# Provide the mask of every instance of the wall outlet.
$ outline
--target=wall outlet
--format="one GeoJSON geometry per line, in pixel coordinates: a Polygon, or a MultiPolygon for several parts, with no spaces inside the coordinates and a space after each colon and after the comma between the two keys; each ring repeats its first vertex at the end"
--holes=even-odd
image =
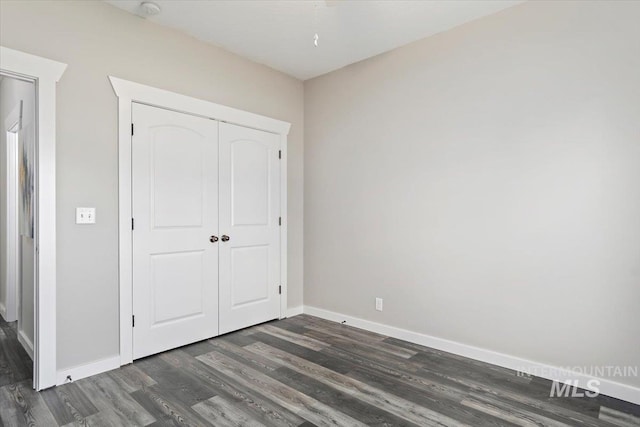
{"type": "Polygon", "coordinates": [[[377,311],[383,311],[383,299],[381,298],[376,298],[375,301],[375,307],[377,311]]]}
{"type": "Polygon", "coordinates": [[[78,207],[76,210],[76,224],[95,224],[96,221],[95,216],[95,208],[78,207]]]}

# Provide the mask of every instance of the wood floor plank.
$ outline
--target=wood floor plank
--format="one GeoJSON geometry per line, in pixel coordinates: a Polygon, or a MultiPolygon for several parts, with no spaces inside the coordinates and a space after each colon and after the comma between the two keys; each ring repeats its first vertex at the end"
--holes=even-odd
{"type": "Polygon", "coordinates": [[[493,385],[499,385],[513,391],[518,391],[528,386],[530,379],[517,377],[512,370],[508,375],[506,372],[490,370],[486,371],[474,369],[474,366],[459,366],[454,360],[450,366],[439,360],[436,364],[431,361],[426,361],[422,358],[405,360],[393,357],[389,357],[387,353],[369,345],[360,345],[356,342],[348,339],[340,338],[313,329],[309,334],[315,338],[325,340],[332,344],[332,349],[340,350],[345,358],[350,355],[374,362],[381,366],[394,366],[405,372],[411,373],[415,375],[421,375],[421,371],[427,371],[443,379],[447,379],[459,377],[475,379],[479,382],[488,381],[493,385]]]}
{"type": "MultiPolygon", "coordinates": [[[[331,388],[309,377],[304,376],[282,367],[280,363],[274,362],[248,350],[244,347],[227,345],[224,352],[229,357],[245,365],[264,373],[272,378],[301,392],[331,407],[339,407],[348,415],[358,419],[368,425],[414,425],[385,411],[360,401],[352,396],[331,388]]],[[[285,341],[285,346],[292,344],[285,341]]]]}
{"type": "Polygon", "coordinates": [[[217,391],[218,395],[223,396],[228,400],[241,404],[247,412],[252,414],[254,418],[266,426],[281,427],[293,427],[302,424],[305,420],[297,415],[274,402],[257,390],[247,388],[202,362],[179,352],[173,352],[164,359],[176,367],[204,379],[217,391]]]}
{"type": "Polygon", "coordinates": [[[277,369],[281,366],[269,359],[248,351],[243,349],[245,348],[223,340],[213,340],[212,343],[214,348],[218,353],[227,355],[248,365],[257,368],[259,371],[264,372],[272,371],[277,369]]]}
{"type": "Polygon", "coordinates": [[[189,407],[212,397],[216,394],[215,390],[205,381],[195,376],[187,375],[166,362],[165,358],[173,352],[178,350],[173,350],[152,358],[148,358],[134,362],[134,366],[156,381],[160,387],[156,389],[165,391],[173,395],[185,405],[189,407]]]}
{"type": "Polygon", "coordinates": [[[82,426],[87,426],[86,416],[87,417],[98,412],[98,410],[78,387],[74,382],[39,392],[47,406],[59,425],[65,425],[70,424],[82,426]]]}
{"type": "Polygon", "coordinates": [[[315,331],[334,336],[334,337],[352,341],[368,347],[372,347],[380,351],[399,357],[407,359],[416,355],[417,351],[394,345],[379,339],[374,341],[370,340],[366,340],[349,330],[343,328],[339,330],[324,328],[321,326],[309,326],[307,329],[311,331],[315,331]]]}
{"type": "Polygon", "coordinates": [[[270,396],[277,403],[319,426],[364,426],[365,424],[344,414],[340,411],[327,406],[318,401],[255,370],[247,367],[224,355],[216,353],[210,353],[198,357],[198,359],[231,377],[246,387],[258,387],[270,396]]]}
{"type": "Polygon", "coordinates": [[[96,376],[80,380],[76,383],[79,387],[87,396],[100,412],[111,415],[111,411],[115,415],[117,419],[126,421],[127,424],[133,426],[146,426],[156,420],[127,393],[122,392],[115,381],[106,374],[101,374],[96,376]]]}
{"type": "Polygon", "coordinates": [[[383,390],[418,405],[467,425],[500,426],[505,426],[509,424],[484,412],[460,405],[461,401],[465,398],[464,394],[450,393],[446,394],[437,392],[432,389],[424,389],[408,383],[398,378],[382,374],[378,372],[358,367],[346,375],[349,377],[355,379],[375,388],[383,390]]]}
{"type": "Polygon", "coordinates": [[[345,373],[350,371],[354,366],[353,361],[349,358],[336,358],[328,352],[332,347],[327,347],[320,352],[309,349],[271,335],[260,332],[256,332],[254,335],[259,342],[265,343],[297,356],[310,360],[320,365],[340,373],[345,373]]]}
{"type": "Polygon", "coordinates": [[[39,395],[44,399],[45,403],[59,425],[64,425],[85,419],[73,406],[69,407],[64,403],[60,396],[54,388],[46,390],[42,391],[39,395]]]}
{"type": "Polygon", "coordinates": [[[65,425],[65,427],[77,427],[81,426],[100,427],[113,427],[134,426],[129,419],[122,413],[109,409],[105,409],[86,418],[81,423],[75,422],[65,425]]]}
{"type": "Polygon", "coordinates": [[[12,385],[6,385],[0,388],[0,422],[5,426],[18,425],[19,415],[19,407],[13,400],[12,395],[7,389],[12,385]]]}
{"type": "MultiPolygon", "coordinates": [[[[248,346],[244,348],[236,348],[229,356],[246,364],[251,364],[252,357],[247,357],[247,353],[251,354],[253,352],[247,351],[253,346],[248,346]]],[[[403,394],[408,394],[411,398],[415,399],[415,397],[411,395],[420,392],[420,389],[414,387],[410,387],[408,383],[404,381],[400,383],[394,384],[395,388],[403,394]]],[[[463,413],[469,422],[477,423],[478,414],[473,414],[471,410],[467,409],[459,409],[458,412],[463,413]]],[[[458,399],[448,403],[448,411],[450,414],[454,413],[456,408],[453,406],[462,398],[459,393],[454,395],[454,399],[458,399]]],[[[296,382],[287,383],[300,391],[300,384],[296,382]]],[[[440,389],[437,394],[433,392],[432,399],[441,398],[440,389]]],[[[287,352],[287,348],[292,344],[286,342],[280,344],[284,344],[284,352],[287,352]]],[[[350,409],[353,404],[352,400],[349,404],[343,404],[342,407],[350,409]]],[[[309,377],[305,377],[304,383],[316,382],[309,377]]],[[[303,359],[314,362],[314,357],[308,355],[303,359]]],[[[359,365],[357,364],[350,364],[350,370],[357,369],[359,365]]],[[[426,399],[421,400],[417,402],[421,403],[425,403],[426,399]]],[[[371,424],[372,420],[367,420],[367,424],[371,424]]],[[[491,425],[490,424],[485,418],[486,425],[491,425]]],[[[379,372],[377,372],[373,375],[380,376],[379,372]]],[[[436,405],[442,407],[443,407],[443,403],[436,405]]],[[[274,342],[274,339],[270,339],[270,342],[274,342]]],[[[319,399],[325,403],[327,403],[325,400],[319,399]]],[[[492,425],[498,425],[495,421],[492,425]]],[[[328,388],[324,384],[323,388],[328,388]]],[[[366,405],[370,408],[374,406],[366,405]]],[[[278,366],[282,363],[280,360],[278,366]]],[[[263,365],[265,362],[259,362],[263,365]]],[[[273,376],[270,372],[267,374],[273,376]]],[[[257,353],[255,357],[259,357],[257,353]]],[[[270,371],[274,370],[270,367],[270,371]]],[[[316,395],[310,394],[314,397],[316,395]]],[[[264,337],[260,340],[263,341],[264,337]]]]}
{"type": "Polygon", "coordinates": [[[290,319],[294,318],[287,318],[280,320],[269,323],[271,325],[278,328],[285,329],[291,332],[303,335],[306,330],[306,328],[302,325],[295,323],[290,319]]]}
{"type": "Polygon", "coordinates": [[[134,392],[131,395],[133,399],[160,423],[165,425],[188,426],[208,426],[212,424],[202,417],[190,407],[186,405],[182,399],[176,399],[175,390],[164,389],[159,385],[147,387],[134,392]]]}
{"type": "Polygon", "coordinates": [[[544,399],[536,398],[530,396],[525,393],[509,393],[505,391],[496,392],[496,390],[485,386],[484,391],[479,395],[485,398],[490,397],[496,399],[499,395],[507,396],[499,399],[504,401],[515,411],[522,411],[531,412],[564,422],[568,425],[576,425],[594,427],[598,426],[607,427],[612,427],[610,423],[601,421],[594,417],[589,413],[581,412],[564,405],[559,405],[557,400],[548,398],[544,399]]]}
{"type": "Polygon", "coordinates": [[[214,350],[209,340],[204,340],[187,346],[181,347],[180,350],[195,358],[196,357],[214,350]]]}
{"type": "Polygon", "coordinates": [[[600,408],[599,419],[603,421],[606,421],[617,426],[625,427],[640,426],[640,418],[633,415],[622,412],[604,406],[600,408]]]}
{"type": "Polygon", "coordinates": [[[611,397],[610,396],[600,395],[597,399],[600,405],[614,410],[640,418],[640,405],[635,404],[611,397]]]}
{"type": "Polygon", "coordinates": [[[314,329],[326,331],[330,331],[340,336],[346,337],[357,340],[361,342],[380,342],[386,340],[387,336],[357,328],[344,324],[337,323],[307,315],[302,315],[294,318],[292,320],[303,322],[304,327],[308,329],[314,329]]]}
{"type": "Polygon", "coordinates": [[[276,371],[268,374],[273,378],[296,389],[297,390],[331,407],[339,407],[346,414],[370,426],[418,426],[386,411],[382,408],[376,407],[360,400],[356,397],[338,390],[312,378],[285,367],[281,367],[276,371]]]}
{"type": "Polygon", "coordinates": [[[234,333],[226,334],[222,336],[214,338],[213,340],[223,340],[234,344],[240,346],[248,345],[256,341],[252,335],[254,332],[254,328],[249,328],[249,329],[234,333]]]}
{"type": "Polygon", "coordinates": [[[359,399],[374,406],[384,406],[387,411],[412,423],[425,426],[436,426],[440,425],[461,426],[465,424],[424,407],[420,407],[411,402],[338,373],[303,359],[262,343],[256,343],[244,348],[255,352],[280,363],[298,372],[314,378],[338,390],[355,396],[359,399]]]}
{"type": "Polygon", "coordinates": [[[11,384],[17,383],[32,378],[33,364],[30,358],[20,343],[17,338],[17,322],[8,323],[0,319],[0,331],[2,331],[0,338],[0,387],[11,384]]]}
{"type": "Polygon", "coordinates": [[[142,371],[136,365],[131,364],[109,372],[108,374],[122,389],[128,393],[134,392],[144,387],[148,387],[157,384],[155,380],[142,371]]]}
{"type": "Polygon", "coordinates": [[[458,399],[463,396],[474,390],[472,388],[449,380],[448,378],[434,378],[423,375],[419,369],[412,369],[405,364],[399,363],[380,363],[379,361],[370,359],[332,347],[324,350],[323,353],[331,355],[337,359],[348,359],[352,361],[352,367],[348,372],[353,373],[354,369],[368,370],[373,375],[379,375],[397,379],[399,381],[411,386],[453,399],[458,399]]]}
{"type": "Polygon", "coordinates": [[[256,330],[264,332],[287,341],[289,341],[300,346],[308,348],[312,350],[319,351],[329,346],[329,345],[313,338],[291,332],[287,330],[268,325],[262,325],[254,329],[256,330]]]}
{"type": "Polygon", "coordinates": [[[411,359],[393,354],[386,349],[380,348],[375,343],[365,342],[360,342],[351,338],[341,336],[317,329],[309,329],[307,335],[330,344],[332,348],[339,348],[363,357],[374,358],[384,363],[388,360],[411,364],[414,366],[418,366],[417,364],[411,363],[411,359]]]}
{"type": "Polygon", "coordinates": [[[193,409],[199,413],[202,417],[206,419],[213,425],[217,427],[235,427],[239,426],[254,427],[263,427],[258,421],[251,419],[249,415],[242,411],[235,405],[219,396],[216,396],[193,406],[193,409]]]}
{"type": "Polygon", "coordinates": [[[521,405],[528,410],[547,412],[551,415],[562,418],[570,425],[578,420],[582,420],[582,425],[593,425],[593,418],[567,407],[557,405],[557,402],[548,401],[549,388],[542,390],[542,397],[533,398],[525,394],[516,393],[513,389],[501,387],[489,382],[477,381],[457,372],[444,372],[422,369],[419,364],[409,363],[389,359],[372,354],[359,355],[334,347],[322,351],[340,358],[351,358],[362,369],[370,369],[376,375],[380,377],[388,376],[395,377],[415,386],[436,392],[444,397],[475,393],[481,393],[494,394],[518,407],[521,405]]]}
{"type": "Polygon", "coordinates": [[[493,383],[507,384],[515,387],[528,384],[531,379],[517,376],[515,372],[503,368],[497,369],[483,369],[474,365],[466,365],[456,360],[447,363],[445,358],[438,358],[434,355],[429,356],[421,353],[416,354],[406,361],[390,357],[386,351],[373,345],[359,343],[349,338],[340,337],[318,330],[310,330],[308,334],[316,338],[331,343],[333,348],[338,348],[365,358],[376,361],[381,364],[387,364],[402,365],[416,373],[421,369],[430,369],[438,373],[459,375],[463,374],[470,377],[485,380],[489,380],[493,383]]]}
{"type": "Polygon", "coordinates": [[[41,395],[33,390],[31,381],[27,380],[0,388],[0,401],[4,401],[13,406],[15,410],[7,410],[5,414],[4,404],[0,406],[3,410],[1,416],[3,424],[11,426],[34,426],[39,425],[46,426],[57,425],[57,422],[45,403],[41,395]]]}
{"type": "Polygon", "coordinates": [[[505,409],[488,402],[483,402],[472,398],[468,398],[462,401],[462,405],[481,411],[515,425],[526,427],[536,427],[541,425],[551,427],[562,427],[567,425],[544,417],[534,417],[529,414],[524,414],[518,411],[506,410],[505,409]]]}
{"type": "Polygon", "coordinates": [[[77,414],[82,417],[87,417],[98,412],[98,410],[77,385],[76,383],[66,384],[67,385],[59,386],[54,388],[59,397],[61,402],[66,406],[76,419],[78,418],[77,414]]]}

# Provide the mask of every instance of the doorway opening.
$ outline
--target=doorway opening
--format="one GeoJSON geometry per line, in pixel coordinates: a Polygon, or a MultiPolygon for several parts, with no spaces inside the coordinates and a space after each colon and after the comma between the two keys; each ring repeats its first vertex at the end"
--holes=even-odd
{"type": "MultiPolygon", "coordinates": [[[[33,80],[6,75],[0,75],[0,122],[3,128],[0,134],[0,181],[3,189],[0,199],[0,242],[3,249],[0,264],[0,314],[9,325],[11,332],[16,334],[17,341],[31,361],[25,361],[24,366],[31,366],[34,355],[35,327],[35,302],[36,258],[35,214],[37,207],[37,201],[35,196],[36,168],[36,86],[33,80]]],[[[16,349],[16,355],[25,354],[16,349]]]]}
{"type": "MultiPolygon", "coordinates": [[[[23,352],[25,347],[31,350],[25,357],[32,366],[33,389],[42,390],[59,384],[56,367],[56,176],[55,148],[56,86],[66,68],[66,64],[0,46],[0,98],[4,99],[0,114],[0,267],[0,296],[6,317],[7,302],[16,319],[15,340],[22,339],[16,346],[23,352]],[[7,301],[7,273],[11,275],[12,295],[7,301]],[[17,97],[19,84],[28,86],[30,92],[17,97]],[[10,197],[7,166],[13,169],[10,197]],[[14,219],[8,236],[8,215],[14,219]],[[8,157],[19,160],[7,163],[8,157]],[[14,207],[7,214],[8,205],[14,207]],[[8,265],[12,266],[11,271],[6,270],[8,265]]],[[[8,324],[1,320],[0,328],[8,324]]],[[[4,332],[15,330],[9,326],[4,332]]]]}

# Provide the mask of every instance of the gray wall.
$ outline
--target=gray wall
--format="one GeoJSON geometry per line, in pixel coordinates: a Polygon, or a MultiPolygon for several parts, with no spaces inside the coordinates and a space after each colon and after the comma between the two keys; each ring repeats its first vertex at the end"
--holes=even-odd
{"type": "MultiPolygon", "coordinates": [[[[530,2],[305,82],[305,304],[556,366],[612,365],[637,366],[640,356],[638,304],[640,291],[640,2],[530,2]],[[374,311],[374,297],[384,297],[384,312],[374,311]]],[[[614,378],[623,383],[640,386],[640,378],[614,378]]]]}
{"type": "Polygon", "coordinates": [[[87,1],[27,2],[4,2],[0,2],[0,38],[2,45],[67,63],[68,67],[58,86],[57,99],[57,270],[58,294],[57,309],[58,369],[80,365],[118,354],[119,348],[118,338],[117,155],[117,100],[106,76],[112,75],[287,121],[292,123],[289,139],[289,306],[302,304],[303,85],[300,81],[197,40],[176,31],[158,26],[102,2],[87,1]],[[74,222],[74,209],[78,206],[96,206],[97,225],[77,226],[74,222]]]}
{"type": "MultiPolygon", "coordinates": [[[[35,119],[35,84],[5,77],[0,80],[0,304],[6,307],[7,301],[7,290],[6,275],[7,271],[6,258],[7,251],[6,220],[7,204],[6,133],[5,122],[22,100],[22,125],[21,138],[33,138],[35,119]]],[[[19,299],[20,303],[18,315],[19,319],[19,327],[29,341],[33,342],[34,324],[33,301],[34,289],[34,240],[28,236],[20,235],[19,240],[20,280],[19,299]]]]}

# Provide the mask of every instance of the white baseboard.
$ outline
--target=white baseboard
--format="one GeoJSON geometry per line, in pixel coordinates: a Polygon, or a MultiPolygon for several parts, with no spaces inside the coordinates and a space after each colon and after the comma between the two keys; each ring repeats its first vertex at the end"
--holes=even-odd
{"type": "Polygon", "coordinates": [[[20,330],[19,332],[18,330],[17,337],[19,342],[23,347],[31,359],[34,360],[34,350],[32,341],[28,338],[24,331],[20,330]]]}
{"type": "Polygon", "coordinates": [[[293,317],[304,313],[303,312],[304,307],[302,306],[296,306],[298,307],[289,308],[287,309],[286,316],[289,317],[293,317]]]}
{"type": "Polygon", "coordinates": [[[591,380],[598,380],[600,393],[609,396],[637,404],[640,404],[640,389],[629,385],[619,383],[608,379],[598,378],[583,374],[501,353],[423,334],[346,315],[318,308],[304,305],[303,313],[339,323],[346,321],[347,325],[443,351],[466,357],[517,371],[528,372],[550,380],[562,382],[570,380],[578,380],[581,385],[586,384],[591,380]]]}
{"type": "Polygon", "coordinates": [[[6,309],[5,305],[1,302],[0,303],[0,316],[2,316],[2,320],[3,318],[6,322],[6,309]]]}
{"type": "Polygon", "coordinates": [[[72,381],[74,381],[94,375],[112,370],[120,367],[120,355],[116,355],[108,358],[103,359],[90,363],[78,366],[60,370],[57,373],[56,385],[60,385],[71,382],[66,378],[70,376],[72,381]]]}

